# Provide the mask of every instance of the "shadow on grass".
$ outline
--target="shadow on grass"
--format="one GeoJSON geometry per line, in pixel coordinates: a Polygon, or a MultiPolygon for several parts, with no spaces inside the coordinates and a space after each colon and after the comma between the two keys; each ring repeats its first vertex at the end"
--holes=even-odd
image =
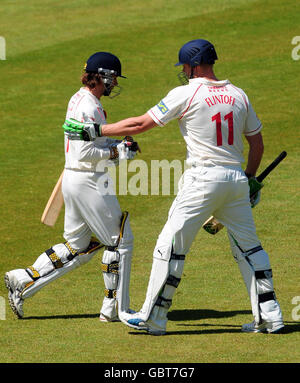
{"type": "Polygon", "coordinates": [[[44,320],[63,319],[88,319],[97,318],[99,317],[99,313],[94,313],[96,314],[69,314],[63,315],[35,316],[31,316],[22,318],[22,321],[27,320],[44,320]]]}
{"type": "Polygon", "coordinates": [[[168,319],[172,321],[181,321],[196,320],[212,318],[223,318],[232,317],[238,315],[250,314],[253,313],[249,310],[231,311],[222,311],[202,309],[188,309],[186,310],[174,310],[168,313],[168,319]]]}
{"type": "MultiPolygon", "coordinates": [[[[214,334],[235,333],[241,333],[240,329],[240,325],[238,328],[232,329],[225,328],[223,329],[217,328],[219,329],[199,330],[189,330],[169,331],[163,336],[180,335],[197,335],[214,334]]],[[[149,335],[148,333],[137,330],[136,332],[129,332],[130,335],[149,335]]]]}
{"type": "MultiPolygon", "coordinates": [[[[241,325],[221,324],[212,324],[207,322],[205,323],[193,323],[195,324],[181,323],[176,326],[183,328],[178,331],[170,331],[166,333],[166,336],[173,335],[199,335],[212,334],[235,333],[241,333],[241,325]],[[187,329],[192,327],[194,329],[187,329]]],[[[219,311],[202,309],[204,310],[174,310],[167,314],[170,321],[187,321],[209,319],[227,318],[239,315],[250,315],[253,313],[249,310],[231,311],[219,311]]],[[[296,332],[300,332],[300,322],[293,322],[285,321],[285,326],[283,331],[277,335],[282,335],[296,332]]],[[[129,333],[133,335],[148,335],[145,331],[135,331],[129,333]]]]}
{"type": "MultiPolygon", "coordinates": [[[[186,327],[203,327],[200,329],[172,331],[168,331],[164,336],[177,335],[201,335],[214,334],[235,333],[239,333],[245,335],[241,331],[241,326],[237,325],[220,324],[220,325],[206,323],[202,324],[193,324],[195,325],[187,324],[189,325],[183,324],[177,326],[186,327]],[[211,327],[209,329],[205,329],[204,327],[211,327]],[[211,328],[213,327],[219,327],[217,328],[211,328]]],[[[285,326],[283,332],[276,334],[255,334],[257,335],[265,336],[267,335],[272,336],[278,335],[276,336],[282,335],[281,336],[292,333],[296,332],[300,332],[300,322],[285,322],[285,326]]],[[[135,335],[150,335],[143,331],[138,330],[133,332],[131,330],[128,334],[135,335]]]]}
{"type": "MultiPolygon", "coordinates": [[[[168,317],[170,321],[188,321],[208,319],[228,318],[238,315],[250,315],[253,313],[249,310],[231,311],[222,311],[202,309],[203,310],[192,309],[194,310],[174,310],[168,313],[168,317]]],[[[220,324],[200,323],[189,324],[185,323],[180,323],[178,327],[186,328],[178,331],[170,331],[165,335],[189,335],[235,333],[241,333],[241,325],[220,324]],[[186,329],[189,327],[201,327],[201,329],[192,329],[194,330],[186,329]],[[206,329],[205,327],[210,327],[206,329]]],[[[68,314],[62,315],[40,316],[33,316],[22,318],[22,320],[45,320],[68,319],[93,319],[99,317],[99,313],[94,313],[90,314],[86,313],[87,314],[68,314]]],[[[287,334],[296,332],[300,332],[300,322],[292,321],[284,321],[285,326],[282,334],[287,334]]],[[[141,331],[134,331],[129,334],[136,335],[149,335],[145,332],[141,331]]]]}
{"type": "MultiPolygon", "coordinates": [[[[242,314],[251,314],[251,311],[227,311],[221,312],[223,311],[209,310],[174,310],[168,313],[168,319],[172,321],[183,321],[204,319],[211,318],[224,318],[242,314]]],[[[22,320],[34,320],[69,319],[90,319],[99,317],[99,313],[91,314],[85,313],[87,314],[72,314],[40,316],[31,316],[22,318],[22,320]]]]}

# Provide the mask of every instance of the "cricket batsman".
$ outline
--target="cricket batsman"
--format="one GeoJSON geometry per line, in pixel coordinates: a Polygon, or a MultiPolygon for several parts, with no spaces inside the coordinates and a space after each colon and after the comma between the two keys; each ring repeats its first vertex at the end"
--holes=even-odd
{"type": "Polygon", "coordinates": [[[49,283],[91,260],[101,247],[105,247],[103,254],[101,267],[105,286],[105,294],[100,313],[100,321],[105,322],[118,321],[120,311],[129,312],[129,289],[131,262],[133,247],[133,237],[127,212],[122,212],[113,189],[112,181],[107,171],[107,166],[114,166],[120,160],[133,159],[137,150],[132,150],[132,137],[125,137],[122,141],[96,136],[96,128],[106,123],[106,114],[100,102],[102,96],[112,97],[119,94],[118,78],[122,76],[120,59],[109,52],[96,52],[87,61],[81,80],[83,86],[71,98],[69,102],[64,126],[65,154],[65,167],[62,184],[65,207],[64,234],[65,242],[54,245],[42,253],[31,266],[10,271],[5,274],[5,283],[8,290],[9,304],[19,319],[24,316],[23,306],[24,300],[31,297],[49,283]],[[76,134],[73,129],[73,123],[84,126],[83,134],[76,134]]]}
{"type": "Polygon", "coordinates": [[[170,120],[177,119],[187,150],[187,162],[189,167],[183,174],[178,194],[170,209],[167,221],[158,238],[154,251],[152,268],[144,304],[140,311],[134,314],[125,314],[120,318],[127,326],[156,335],[166,334],[167,315],[172,303],[172,299],[181,279],[185,258],[198,231],[209,217],[213,216],[226,227],[233,256],[237,263],[249,294],[253,316],[253,321],[242,326],[242,332],[257,333],[261,332],[278,333],[284,329],[282,313],[274,291],[270,260],[257,235],[251,209],[259,201],[260,191],[249,200],[249,180],[255,177],[263,155],[262,123],[258,118],[245,92],[232,84],[229,80],[219,80],[214,73],[214,63],[218,58],[214,47],[209,41],[198,39],[187,42],[180,48],[178,65],[183,66],[179,77],[184,84],[172,90],[160,101],[143,115],[126,119],[113,124],[103,125],[99,132],[102,137],[109,136],[136,135],[158,126],[162,129],[170,120]],[[249,144],[249,152],[245,171],[241,166],[244,161],[243,152],[243,135],[249,144]]]}

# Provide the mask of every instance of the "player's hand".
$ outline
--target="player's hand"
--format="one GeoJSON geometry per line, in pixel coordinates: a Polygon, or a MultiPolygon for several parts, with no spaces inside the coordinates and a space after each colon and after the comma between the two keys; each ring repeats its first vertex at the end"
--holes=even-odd
{"type": "Polygon", "coordinates": [[[137,151],[141,152],[141,151],[137,142],[133,141],[133,138],[129,136],[126,136],[121,142],[117,141],[110,146],[111,154],[111,159],[115,159],[117,158],[120,160],[125,160],[123,159],[129,160],[133,159],[137,153],[137,151]]]}
{"type": "Polygon", "coordinates": [[[132,136],[125,136],[123,139],[123,141],[129,142],[133,142],[134,140],[132,136]]]}
{"type": "Polygon", "coordinates": [[[262,183],[257,181],[256,177],[252,176],[253,177],[249,177],[248,181],[249,185],[249,191],[251,208],[253,208],[260,202],[261,192],[263,185],[262,183]]]}
{"type": "Polygon", "coordinates": [[[260,201],[261,196],[261,192],[259,189],[259,191],[254,194],[255,195],[250,196],[250,200],[251,208],[254,208],[260,201]]]}
{"type": "Polygon", "coordinates": [[[123,141],[119,143],[113,143],[110,147],[110,153],[111,151],[110,159],[113,160],[120,160],[118,161],[125,160],[129,160],[133,159],[136,153],[129,150],[129,147],[125,144],[127,143],[123,141]]]}
{"type": "Polygon", "coordinates": [[[132,136],[125,136],[123,140],[123,142],[126,142],[126,146],[128,147],[131,152],[134,152],[134,157],[139,151],[141,154],[141,150],[137,142],[135,141],[134,140],[132,136]]]}

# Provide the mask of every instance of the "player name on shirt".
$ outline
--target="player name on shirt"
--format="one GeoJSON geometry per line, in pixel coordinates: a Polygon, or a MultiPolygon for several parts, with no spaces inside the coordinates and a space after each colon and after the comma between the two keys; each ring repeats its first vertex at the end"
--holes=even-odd
{"type": "Polygon", "coordinates": [[[205,98],[205,100],[208,106],[211,107],[217,104],[229,104],[233,106],[235,102],[235,98],[231,96],[220,94],[216,95],[213,95],[209,97],[205,98]]]}

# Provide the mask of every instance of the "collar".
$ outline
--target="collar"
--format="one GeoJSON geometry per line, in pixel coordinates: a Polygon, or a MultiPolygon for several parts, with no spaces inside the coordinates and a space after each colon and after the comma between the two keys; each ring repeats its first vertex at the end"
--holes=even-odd
{"type": "Polygon", "coordinates": [[[215,86],[219,87],[220,86],[224,86],[230,84],[230,82],[228,79],[219,81],[209,80],[205,78],[199,77],[198,78],[194,78],[189,80],[189,84],[201,83],[202,84],[210,86],[215,86]]]}

